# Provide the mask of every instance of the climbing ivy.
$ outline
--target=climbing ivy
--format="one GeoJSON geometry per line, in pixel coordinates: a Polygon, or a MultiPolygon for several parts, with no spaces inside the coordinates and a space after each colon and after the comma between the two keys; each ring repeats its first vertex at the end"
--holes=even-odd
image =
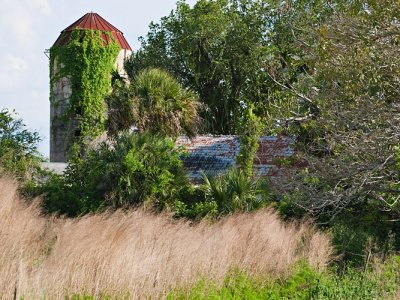
{"type": "Polygon", "coordinates": [[[120,49],[118,45],[113,39],[110,33],[96,30],[83,30],[77,29],[72,31],[68,43],[64,46],[55,46],[50,49],[50,68],[52,76],[50,80],[51,84],[51,95],[50,99],[57,108],[58,103],[53,94],[53,87],[55,83],[63,78],[68,78],[71,86],[72,93],[70,96],[68,106],[64,114],[60,117],[73,129],[68,138],[69,146],[69,150],[74,149],[82,151],[88,142],[103,133],[105,128],[106,108],[104,101],[104,97],[111,91],[111,82],[110,77],[115,65],[116,58],[120,49]],[[106,45],[102,36],[107,35],[111,42],[106,45]],[[58,70],[55,72],[54,66],[58,70]]]}
{"type": "Polygon", "coordinates": [[[240,136],[240,150],[239,155],[237,159],[237,163],[242,171],[247,177],[251,177],[253,174],[253,162],[256,155],[259,143],[260,136],[263,129],[263,126],[260,118],[255,115],[253,111],[255,107],[251,104],[246,107],[241,124],[242,132],[240,136]]]}

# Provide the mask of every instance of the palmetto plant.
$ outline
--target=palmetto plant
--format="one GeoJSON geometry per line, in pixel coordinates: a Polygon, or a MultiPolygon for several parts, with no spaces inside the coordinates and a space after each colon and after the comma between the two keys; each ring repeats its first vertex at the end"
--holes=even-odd
{"type": "Polygon", "coordinates": [[[266,203],[266,199],[268,192],[268,188],[265,182],[261,179],[248,177],[242,170],[236,169],[232,169],[224,175],[216,177],[210,177],[203,173],[203,177],[204,183],[203,188],[208,199],[216,202],[218,206],[218,210],[220,214],[228,214],[233,212],[242,211],[248,212],[264,206],[266,203]]]}
{"type": "Polygon", "coordinates": [[[197,131],[199,123],[199,117],[198,113],[200,106],[197,96],[193,91],[182,86],[178,81],[165,71],[158,69],[146,69],[141,71],[133,78],[129,84],[119,83],[115,84],[113,92],[107,99],[109,110],[108,116],[109,122],[109,134],[114,135],[123,129],[128,129],[133,126],[140,132],[160,133],[170,136],[185,134],[190,137],[195,135],[197,131]]]}

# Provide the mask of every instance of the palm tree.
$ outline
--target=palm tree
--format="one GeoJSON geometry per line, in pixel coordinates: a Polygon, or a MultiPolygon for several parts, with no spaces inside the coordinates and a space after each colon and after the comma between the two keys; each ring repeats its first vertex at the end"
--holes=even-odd
{"type": "Polygon", "coordinates": [[[181,134],[185,134],[190,137],[194,136],[197,131],[199,123],[199,113],[200,103],[196,94],[189,89],[183,87],[178,81],[165,71],[158,69],[146,69],[139,72],[129,84],[118,83],[114,85],[114,89],[111,95],[106,99],[109,107],[108,120],[109,120],[108,129],[110,134],[114,135],[122,130],[131,128],[133,125],[140,132],[148,132],[175,136],[181,134]]]}
{"type": "Polygon", "coordinates": [[[208,200],[217,202],[219,213],[223,215],[239,211],[251,211],[266,205],[269,191],[267,182],[258,178],[251,178],[241,170],[235,168],[230,170],[222,176],[210,177],[203,173],[203,178],[204,184],[202,186],[208,200]]]}

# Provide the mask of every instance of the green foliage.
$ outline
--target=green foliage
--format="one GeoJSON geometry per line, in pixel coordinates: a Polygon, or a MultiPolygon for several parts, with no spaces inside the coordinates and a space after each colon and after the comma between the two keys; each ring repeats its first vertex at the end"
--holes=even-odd
{"type": "Polygon", "coordinates": [[[202,186],[207,200],[212,203],[216,203],[219,215],[224,215],[236,212],[248,212],[266,206],[267,203],[268,189],[265,182],[260,179],[253,179],[247,176],[243,171],[236,169],[232,169],[226,174],[222,176],[210,178],[204,174],[203,175],[204,185],[202,186]]]}
{"type": "MultiPolygon", "coordinates": [[[[332,236],[332,241],[340,260],[339,264],[341,269],[347,266],[364,266],[369,257],[384,258],[394,253],[400,249],[400,228],[397,223],[397,219],[393,219],[393,214],[382,209],[379,203],[369,200],[357,201],[357,204],[348,205],[347,209],[330,218],[320,216],[317,220],[322,228],[329,230],[332,236]]],[[[276,201],[273,205],[277,208],[283,218],[288,219],[301,219],[305,213],[305,208],[300,205],[308,202],[308,199],[303,199],[304,195],[300,190],[289,195],[285,195],[280,201],[276,201]]]]}
{"type": "Polygon", "coordinates": [[[396,136],[400,126],[399,120],[400,112],[398,104],[399,92],[399,71],[400,61],[396,53],[398,45],[398,27],[393,25],[399,12],[399,6],[396,2],[376,0],[377,1],[356,1],[354,5],[348,4],[350,9],[328,19],[319,29],[320,34],[317,52],[320,56],[317,62],[317,71],[316,78],[320,86],[319,100],[322,114],[315,124],[324,130],[325,135],[320,138],[329,150],[330,154],[326,159],[319,160],[327,171],[324,175],[320,171],[314,172],[331,187],[327,192],[336,194],[348,202],[352,198],[359,201],[366,199],[378,202],[388,210],[395,212],[397,207],[391,207],[390,198],[396,198],[398,194],[392,184],[399,179],[395,166],[395,147],[400,143],[396,136]],[[344,178],[339,183],[338,178],[344,178]],[[330,180],[326,178],[329,173],[330,180]]]}
{"type": "Polygon", "coordinates": [[[317,39],[317,28],[338,9],[343,7],[342,1],[337,1],[333,4],[322,0],[305,1],[217,0],[200,0],[192,8],[182,0],[178,2],[176,9],[158,23],[151,23],[147,37],[142,39],[142,47],[131,59],[126,67],[132,76],[141,69],[151,67],[160,67],[171,72],[184,84],[194,89],[209,109],[201,113],[206,122],[205,131],[216,134],[241,133],[240,121],[243,113],[241,107],[243,99],[255,105],[254,111],[263,121],[269,132],[286,132],[317,116],[319,112],[318,103],[312,99],[309,87],[315,83],[312,76],[315,71],[315,54],[312,49],[317,39]]]}
{"type": "Polygon", "coordinates": [[[53,213],[59,213],[70,217],[74,217],[89,211],[94,211],[103,204],[101,199],[92,200],[93,192],[88,190],[88,186],[81,177],[77,178],[73,178],[72,171],[70,167],[64,175],[51,174],[46,180],[40,183],[30,191],[32,197],[42,195],[43,199],[43,208],[45,212],[53,213]]]}
{"type": "Polygon", "coordinates": [[[112,144],[105,142],[99,145],[97,149],[89,150],[85,158],[71,161],[64,176],[54,176],[48,180],[43,188],[46,193],[44,204],[48,211],[57,211],[72,216],[98,210],[103,207],[109,207],[113,208],[128,207],[142,204],[149,208],[159,210],[172,208],[175,201],[179,200],[180,194],[189,184],[182,168],[182,163],[180,159],[182,152],[174,147],[173,139],[147,134],[124,134],[119,135],[112,144]]]}
{"type": "MultiPolygon", "coordinates": [[[[233,273],[228,275],[225,279],[221,287],[211,281],[203,280],[188,291],[182,292],[170,293],[166,299],[184,299],[184,292],[191,299],[279,299],[317,299],[315,296],[315,290],[318,285],[318,281],[322,275],[314,270],[310,269],[304,262],[292,270],[291,274],[286,278],[274,281],[271,279],[263,280],[260,278],[247,276],[243,273],[233,273]]],[[[268,276],[263,277],[268,279],[268,276]]]]}
{"type": "Polygon", "coordinates": [[[181,134],[185,134],[190,137],[194,136],[198,129],[199,123],[199,118],[198,114],[199,106],[197,95],[189,89],[185,88],[173,77],[167,72],[155,68],[139,71],[128,86],[120,82],[114,86],[114,91],[107,99],[109,110],[109,131],[112,135],[116,135],[120,131],[135,126],[139,133],[147,131],[156,134],[164,134],[168,136],[175,136],[181,134]]]}
{"type": "Polygon", "coordinates": [[[240,150],[237,162],[240,168],[245,175],[249,177],[253,176],[253,162],[259,145],[259,141],[262,129],[262,124],[260,118],[256,116],[253,112],[253,105],[250,104],[250,106],[246,108],[243,118],[241,127],[242,129],[240,137],[240,150]]]}
{"type": "MultiPolygon", "coordinates": [[[[357,263],[361,263],[365,257],[364,249],[369,248],[374,252],[380,251],[386,254],[389,236],[393,235],[395,248],[400,246],[398,221],[400,215],[399,196],[399,174],[396,159],[400,126],[399,87],[399,71],[400,61],[397,52],[399,42],[397,20],[399,5],[396,1],[373,0],[369,1],[295,1],[274,27],[276,37],[281,36],[280,42],[290,54],[296,53],[306,65],[308,71],[298,76],[294,84],[285,81],[285,75],[278,72],[276,77],[288,90],[310,105],[310,118],[295,119],[290,130],[298,136],[298,157],[308,165],[305,171],[292,170],[292,175],[281,185],[288,191],[283,203],[279,203],[282,212],[290,216],[310,214],[317,218],[319,223],[332,227],[339,252],[357,263]]],[[[295,67],[295,63],[289,60],[288,69],[295,67]]]]}
{"type": "MultiPolygon", "coordinates": [[[[106,108],[104,101],[104,97],[110,93],[111,87],[110,77],[113,70],[117,55],[120,49],[118,45],[109,34],[111,33],[94,30],[82,30],[76,29],[71,34],[70,40],[66,46],[55,46],[50,49],[50,73],[55,72],[51,79],[51,93],[53,94],[54,84],[62,78],[68,78],[70,82],[72,93],[69,99],[68,108],[63,118],[73,129],[69,138],[70,145],[76,142],[81,146],[104,132],[105,128],[106,108]],[[104,45],[104,41],[100,35],[108,35],[111,41],[108,45],[104,45]]],[[[56,100],[52,94],[50,100],[53,104],[57,105],[56,100]]]]}
{"type": "Polygon", "coordinates": [[[238,169],[231,169],[226,174],[216,177],[207,176],[203,172],[203,184],[197,187],[188,188],[182,191],[182,198],[174,203],[174,211],[175,217],[182,217],[197,220],[205,219],[212,220],[223,216],[229,214],[240,212],[249,212],[267,206],[270,202],[270,191],[269,186],[266,181],[258,178],[251,178],[238,169]]]}
{"type": "Polygon", "coordinates": [[[399,269],[400,265],[400,261],[399,257],[393,257],[383,264],[376,264],[374,269],[368,270],[364,273],[356,269],[349,268],[343,275],[336,275],[334,269],[323,272],[319,272],[311,269],[304,263],[297,266],[293,269],[288,277],[275,280],[263,280],[253,276],[249,277],[242,273],[233,273],[227,276],[222,285],[219,285],[210,280],[204,279],[192,287],[179,289],[172,291],[167,295],[167,299],[272,299],[322,299],[327,300],[338,299],[358,299],[362,300],[373,299],[394,299],[399,291],[400,275],[399,269]]]}
{"type": "Polygon", "coordinates": [[[400,172],[400,146],[395,148],[396,152],[396,157],[395,155],[396,162],[396,166],[399,172],[400,172]]]}
{"type": "Polygon", "coordinates": [[[155,136],[138,135],[134,149],[130,150],[125,158],[125,165],[130,174],[135,174],[135,176],[129,180],[128,184],[134,187],[134,194],[120,196],[120,201],[132,198],[136,198],[136,202],[145,202],[146,205],[154,206],[160,209],[167,208],[173,204],[174,198],[178,198],[180,190],[188,184],[187,180],[182,169],[182,162],[179,157],[184,154],[179,149],[175,149],[174,140],[155,136]]]}
{"type": "Polygon", "coordinates": [[[257,108],[272,100],[271,93],[274,84],[265,71],[266,65],[270,57],[268,34],[274,18],[274,5],[264,1],[217,0],[218,1],[200,0],[192,8],[183,1],[179,1],[175,10],[168,16],[162,18],[160,24],[152,23],[146,38],[142,38],[142,47],[132,58],[127,68],[133,77],[139,70],[151,67],[159,67],[167,70],[176,77],[186,86],[193,88],[198,94],[208,109],[202,112],[202,116],[205,121],[205,131],[217,134],[235,133],[240,131],[239,122],[241,118],[241,101],[245,99],[254,104],[257,108]]]}
{"type": "Polygon", "coordinates": [[[113,90],[111,94],[105,98],[108,109],[108,114],[106,123],[106,127],[108,135],[112,137],[117,136],[120,132],[131,129],[133,124],[135,115],[132,108],[133,104],[133,100],[131,96],[131,92],[129,86],[123,82],[117,79],[113,85],[113,90]]]}
{"type": "Polygon", "coordinates": [[[329,224],[329,229],[332,234],[333,242],[337,252],[340,256],[340,267],[342,268],[347,265],[364,266],[367,261],[373,257],[386,257],[394,253],[400,247],[398,237],[400,233],[398,226],[389,220],[375,208],[368,212],[363,211],[355,217],[343,215],[338,217],[335,221],[329,224]]]}
{"type": "Polygon", "coordinates": [[[212,220],[218,217],[219,213],[218,208],[218,204],[213,200],[210,201],[202,199],[194,202],[190,201],[192,203],[188,205],[182,201],[176,201],[174,207],[174,216],[180,218],[186,218],[196,220],[200,220],[205,219],[212,220]]]}
{"type": "Polygon", "coordinates": [[[14,113],[4,109],[0,111],[0,176],[5,174],[14,176],[21,182],[26,183],[32,179],[39,170],[42,159],[37,150],[37,144],[40,140],[39,134],[36,132],[32,132],[26,129],[21,119],[18,119],[14,113]]]}

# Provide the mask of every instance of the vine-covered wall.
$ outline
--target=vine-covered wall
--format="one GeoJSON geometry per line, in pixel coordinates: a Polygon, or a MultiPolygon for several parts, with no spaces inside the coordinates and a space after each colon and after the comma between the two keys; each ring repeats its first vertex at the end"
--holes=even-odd
{"type": "MultiPolygon", "coordinates": [[[[50,74],[52,74],[50,79],[51,91],[50,101],[56,112],[59,104],[59,98],[56,97],[54,87],[55,83],[66,78],[70,86],[70,94],[68,99],[66,108],[57,112],[53,117],[52,124],[69,124],[65,126],[69,131],[66,137],[69,150],[73,148],[82,150],[88,141],[92,140],[103,133],[105,128],[106,108],[104,101],[104,97],[111,91],[111,84],[110,75],[115,67],[115,64],[120,48],[116,42],[114,42],[111,33],[94,30],[81,30],[77,29],[72,32],[68,43],[64,46],[55,46],[50,49],[50,74]],[[110,43],[106,44],[104,40],[101,36],[105,34],[109,36],[110,43]]],[[[57,128],[52,128],[53,135],[57,128]]]]}

